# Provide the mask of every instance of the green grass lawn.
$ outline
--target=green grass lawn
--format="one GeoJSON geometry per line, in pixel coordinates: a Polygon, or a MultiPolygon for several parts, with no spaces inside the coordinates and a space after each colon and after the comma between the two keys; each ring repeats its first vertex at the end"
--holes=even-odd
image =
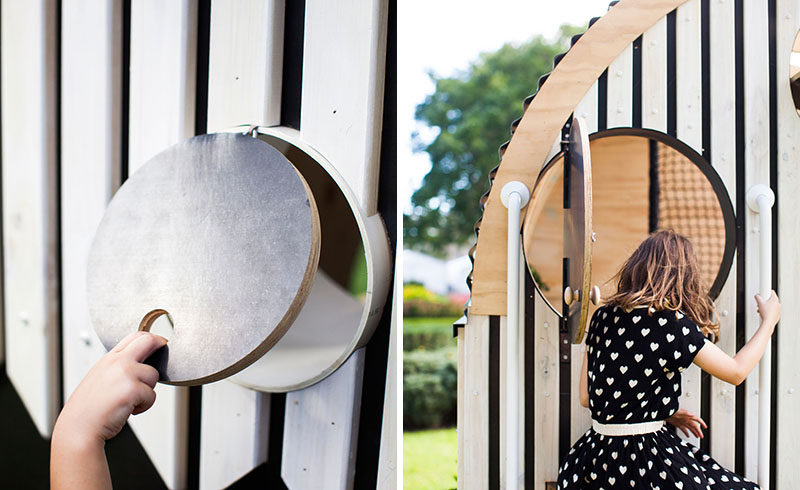
{"type": "Polygon", "coordinates": [[[403,317],[403,347],[405,351],[412,350],[417,348],[434,349],[456,345],[456,341],[452,334],[453,330],[451,325],[458,319],[451,317],[403,317]]]}
{"type": "Polygon", "coordinates": [[[456,479],[457,437],[455,428],[441,429],[407,432],[403,436],[403,482],[404,489],[423,490],[448,490],[456,488],[456,479]]]}

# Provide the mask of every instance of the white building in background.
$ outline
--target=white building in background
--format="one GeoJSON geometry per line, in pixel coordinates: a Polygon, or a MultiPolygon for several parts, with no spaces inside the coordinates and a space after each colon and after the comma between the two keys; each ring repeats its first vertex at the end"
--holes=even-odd
{"type": "Polygon", "coordinates": [[[465,253],[449,260],[437,258],[414,250],[406,249],[403,253],[403,266],[404,282],[418,282],[423,284],[426,289],[441,295],[460,294],[470,294],[466,283],[466,279],[471,269],[471,262],[465,253]]]}

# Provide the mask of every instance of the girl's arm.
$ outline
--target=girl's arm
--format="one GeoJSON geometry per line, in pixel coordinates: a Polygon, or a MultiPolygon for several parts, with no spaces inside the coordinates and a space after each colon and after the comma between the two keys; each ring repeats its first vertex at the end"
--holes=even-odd
{"type": "Polygon", "coordinates": [[[151,366],[140,363],[152,353],[167,343],[165,338],[145,332],[135,332],[124,339],[93,366],[69,398],[60,414],[54,427],[51,445],[50,478],[52,489],[111,489],[111,480],[104,451],[105,441],[115,436],[121,430],[129,415],[144,412],[152,406],[156,396],[153,389],[159,377],[157,370],[151,366]]]}
{"type": "Polygon", "coordinates": [[[579,390],[580,402],[583,407],[589,408],[588,376],[588,353],[584,345],[584,353],[581,371],[579,386],[579,390]]]}
{"type": "Polygon", "coordinates": [[[769,300],[765,301],[758,295],[754,296],[758,305],[758,310],[762,320],[759,328],[743,348],[738,351],[734,357],[730,356],[714,344],[707,341],[705,346],[698,351],[694,361],[701,369],[722,380],[738,386],[750,373],[762,357],[768,342],[780,317],[781,305],[776,293],[772,291],[769,300]]]}

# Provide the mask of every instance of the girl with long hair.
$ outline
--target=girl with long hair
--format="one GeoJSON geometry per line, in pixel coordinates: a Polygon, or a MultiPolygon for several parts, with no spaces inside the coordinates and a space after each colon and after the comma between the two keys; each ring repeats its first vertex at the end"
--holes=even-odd
{"type": "Polygon", "coordinates": [[[761,320],[759,329],[741,350],[731,357],[714,344],[719,336],[719,322],[714,305],[703,288],[694,251],[689,240],[672,230],[660,230],[649,235],[626,261],[616,275],[617,291],[594,312],[589,324],[580,382],[581,404],[591,410],[592,428],[579,438],[561,462],[558,478],[559,489],[651,488],[656,489],[755,489],[759,486],[723,467],[701,450],[683,441],[670,429],[670,425],[702,437],[703,419],[678,408],[681,391],[681,372],[693,363],[717,378],[738,386],[758,363],[780,316],[780,301],[773,290],[768,300],[755,295],[761,320]]]}

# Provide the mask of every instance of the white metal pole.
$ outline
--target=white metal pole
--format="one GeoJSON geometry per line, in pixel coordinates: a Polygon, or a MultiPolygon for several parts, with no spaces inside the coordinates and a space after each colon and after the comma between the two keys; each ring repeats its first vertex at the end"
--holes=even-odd
{"type": "Polygon", "coordinates": [[[519,327],[519,300],[520,210],[529,200],[529,191],[523,183],[516,181],[506,183],[501,192],[501,200],[508,209],[507,272],[507,311],[506,334],[506,375],[505,379],[506,399],[505,421],[506,425],[506,477],[506,490],[519,489],[518,450],[519,437],[518,382],[518,346],[517,342],[519,327]]]}
{"type": "MultiPolygon", "coordinates": [[[[766,300],[771,295],[772,273],[772,221],[771,210],[775,199],[773,191],[767,185],[760,184],[752,186],[749,190],[746,197],[749,207],[759,215],[759,295],[766,300]]],[[[770,462],[771,358],[771,338],[767,344],[766,349],[759,364],[759,415],[758,427],[759,431],[758,448],[758,482],[762,490],[769,490],[770,462]]]]}

